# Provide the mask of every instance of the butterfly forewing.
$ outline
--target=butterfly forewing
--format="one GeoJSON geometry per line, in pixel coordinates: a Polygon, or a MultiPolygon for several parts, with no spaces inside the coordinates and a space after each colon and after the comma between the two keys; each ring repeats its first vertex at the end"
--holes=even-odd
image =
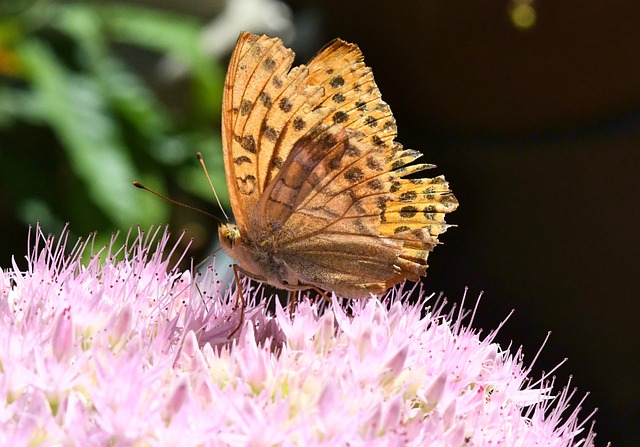
{"type": "Polygon", "coordinates": [[[245,229],[251,212],[261,193],[286,159],[296,141],[323,119],[321,114],[309,109],[320,100],[323,94],[321,86],[307,84],[308,69],[302,66],[291,69],[294,53],[283,46],[280,40],[246,33],[242,33],[232,56],[226,81],[223,103],[223,140],[225,144],[225,167],[232,206],[238,227],[245,229]]]}
{"type": "Polygon", "coordinates": [[[335,39],[324,47],[309,63],[309,83],[320,85],[324,88],[325,93],[322,103],[326,111],[323,123],[329,125],[338,124],[361,132],[361,138],[377,145],[383,146],[394,139],[396,135],[395,121],[388,105],[381,100],[381,95],[373,77],[371,69],[364,64],[364,58],[358,46],[343,41],[339,39],[335,39]]]}

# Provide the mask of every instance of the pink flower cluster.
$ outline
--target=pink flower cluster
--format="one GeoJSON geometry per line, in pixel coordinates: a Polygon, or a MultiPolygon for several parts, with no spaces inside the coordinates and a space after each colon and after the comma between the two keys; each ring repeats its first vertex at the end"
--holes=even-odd
{"type": "Polygon", "coordinates": [[[190,273],[172,269],[168,232],[134,233],[121,248],[114,242],[91,256],[91,240],[80,242],[66,255],[68,232],[57,239],[46,237],[36,228],[24,270],[16,264],[0,273],[0,445],[78,445],[329,446],[592,446],[595,435],[578,416],[579,407],[569,408],[574,393],[567,387],[555,391],[553,381],[528,379],[532,370],[523,365],[521,352],[501,349],[493,340],[495,332],[483,338],[470,325],[468,311],[445,312],[441,303],[427,307],[427,296],[414,305],[408,304],[407,293],[397,289],[384,298],[354,301],[347,312],[341,306],[301,300],[292,318],[277,302],[275,314],[269,312],[260,288],[245,282],[242,288],[248,300],[243,327],[228,340],[239,322],[240,310],[235,308],[235,286],[223,286],[211,268],[195,281],[190,273]]]}

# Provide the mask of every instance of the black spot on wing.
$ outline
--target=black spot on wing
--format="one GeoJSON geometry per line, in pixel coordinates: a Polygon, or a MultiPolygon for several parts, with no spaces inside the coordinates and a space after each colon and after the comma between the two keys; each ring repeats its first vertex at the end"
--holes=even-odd
{"type": "Polygon", "coordinates": [[[260,102],[263,106],[267,108],[271,107],[272,103],[272,99],[269,93],[263,91],[263,92],[260,93],[259,98],[260,102]]]}
{"type": "Polygon", "coordinates": [[[350,183],[356,183],[360,182],[364,178],[364,174],[362,170],[358,167],[353,167],[349,169],[344,173],[344,178],[350,183]]]}
{"type": "Polygon", "coordinates": [[[333,122],[336,124],[344,123],[348,119],[348,115],[346,112],[342,111],[337,111],[333,116],[333,122]]]}
{"type": "Polygon", "coordinates": [[[263,67],[266,71],[273,72],[276,67],[276,63],[274,59],[270,57],[267,57],[263,62],[263,67]]]}
{"type": "Polygon", "coordinates": [[[251,101],[244,99],[246,100],[242,100],[240,108],[240,113],[243,117],[249,114],[253,107],[253,103],[251,101]]]}
{"type": "Polygon", "coordinates": [[[283,97],[279,102],[279,106],[282,111],[286,113],[290,112],[293,106],[293,105],[289,99],[285,97],[283,97]]]}
{"type": "Polygon", "coordinates": [[[234,135],[234,140],[239,143],[242,148],[247,151],[254,154],[257,152],[256,144],[253,135],[246,135],[241,137],[237,135],[234,135]]]}
{"type": "Polygon", "coordinates": [[[295,117],[293,121],[293,127],[295,131],[300,131],[304,129],[306,125],[305,121],[301,118],[299,117],[295,117]]]}
{"type": "Polygon", "coordinates": [[[329,84],[332,88],[338,88],[343,86],[345,82],[343,77],[341,76],[337,76],[333,78],[332,78],[329,84]]]}
{"type": "Polygon", "coordinates": [[[243,156],[236,157],[233,162],[237,165],[241,165],[245,163],[252,163],[252,160],[248,157],[243,155],[243,156]]]}

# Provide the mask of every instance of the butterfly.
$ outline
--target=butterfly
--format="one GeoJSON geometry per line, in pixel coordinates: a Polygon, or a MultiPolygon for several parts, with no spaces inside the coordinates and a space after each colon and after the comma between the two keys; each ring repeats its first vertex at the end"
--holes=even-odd
{"type": "Polygon", "coordinates": [[[292,67],[295,54],[278,39],[242,32],[231,57],[224,87],[222,125],[223,154],[226,177],[235,224],[222,224],[218,231],[222,247],[237,263],[237,268],[249,277],[285,290],[319,289],[333,292],[345,298],[361,298],[380,294],[406,280],[417,281],[426,274],[428,253],[439,243],[438,235],[446,230],[445,214],[457,209],[458,203],[443,176],[431,178],[404,178],[435,166],[428,164],[412,164],[422,153],[405,149],[396,141],[396,123],[389,107],[382,99],[370,68],[364,64],[362,53],[356,45],[335,39],[318,52],[308,64],[292,67]]]}

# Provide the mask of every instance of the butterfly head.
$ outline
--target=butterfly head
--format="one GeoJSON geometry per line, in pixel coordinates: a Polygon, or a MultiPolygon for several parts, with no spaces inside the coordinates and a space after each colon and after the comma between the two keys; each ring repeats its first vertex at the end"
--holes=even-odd
{"type": "Polygon", "coordinates": [[[219,226],[218,231],[219,238],[222,248],[228,253],[232,253],[237,241],[241,240],[241,236],[238,227],[234,224],[223,224],[219,226]]]}

